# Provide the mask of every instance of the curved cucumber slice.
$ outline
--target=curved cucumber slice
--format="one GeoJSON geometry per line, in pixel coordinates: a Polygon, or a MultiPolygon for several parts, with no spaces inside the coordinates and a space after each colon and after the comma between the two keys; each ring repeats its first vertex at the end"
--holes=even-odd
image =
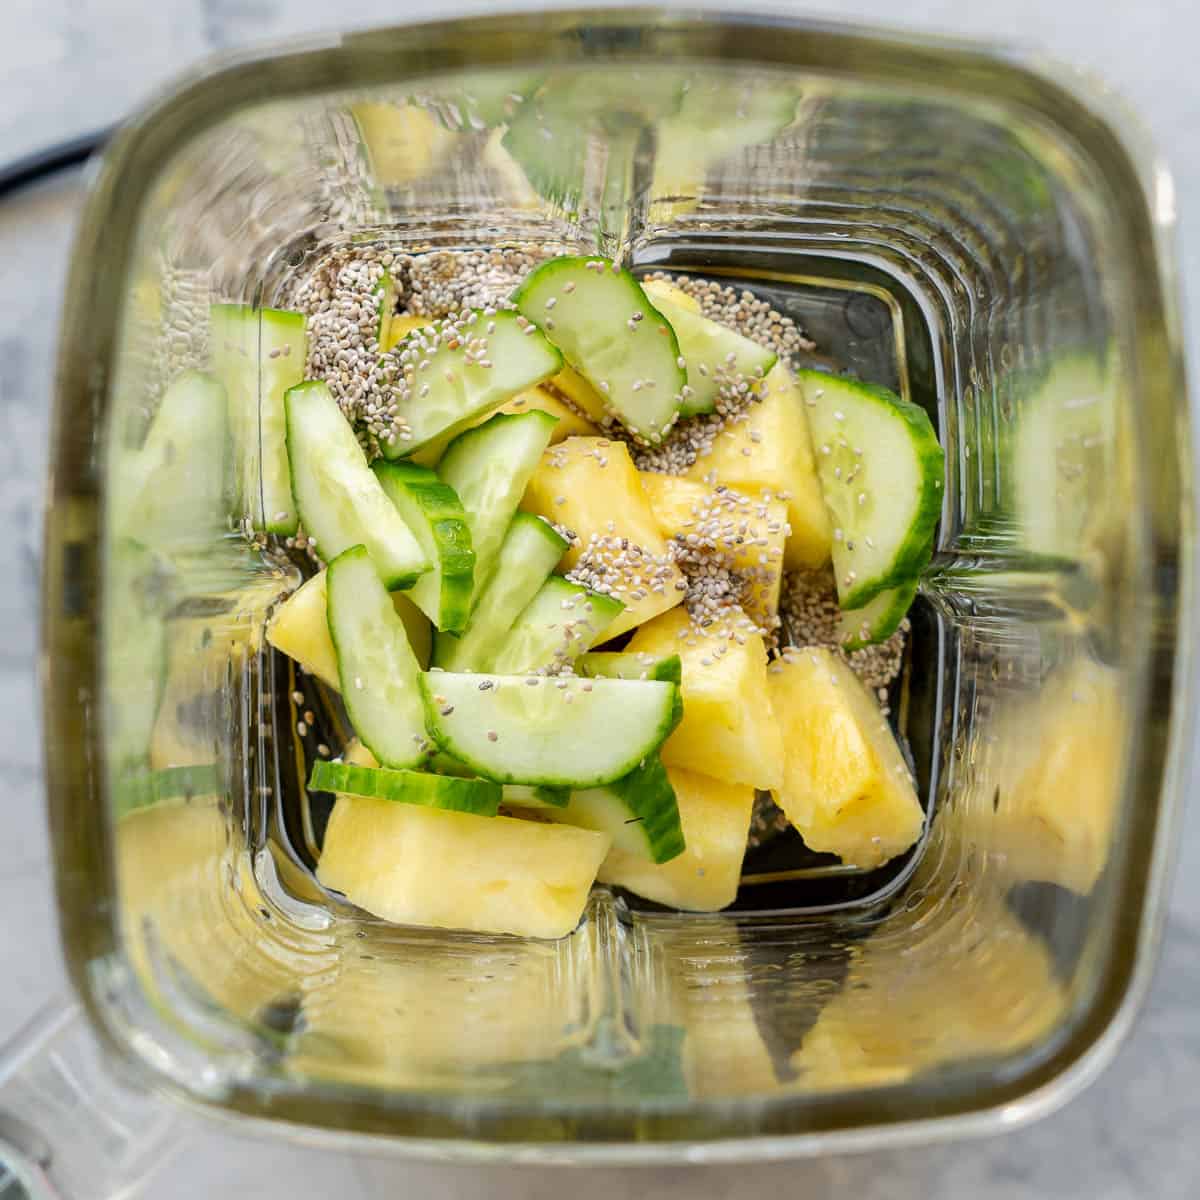
{"type": "Polygon", "coordinates": [[[424,551],[368,466],[364,453],[325,382],[308,382],[290,389],[286,395],[287,447],[293,470],[293,486],[297,507],[307,533],[317,539],[317,549],[327,561],[355,545],[366,546],[387,589],[409,588],[430,565],[424,551]]]}
{"type": "Polygon", "coordinates": [[[489,668],[501,674],[514,674],[567,665],[596,643],[624,608],[621,602],[610,596],[592,592],[559,576],[550,576],[514,623],[489,668]]]}
{"type": "Polygon", "coordinates": [[[911,607],[917,591],[917,579],[908,583],[883,591],[861,608],[841,611],[839,618],[838,641],[845,650],[852,651],[884,641],[898,628],[911,607]]]}
{"type": "Polygon", "coordinates": [[[189,801],[199,796],[210,796],[225,792],[225,783],[219,766],[214,763],[175,766],[153,771],[137,772],[124,776],[117,781],[115,795],[118,816],[130,811],[174,800],[189,801]]]}
{"type": "Polygon", "coordinates": [[[476,778],[456,778],[416,771],[388,769],[319,760],[314,763],[308,785],[309,789],[422,805],[426,807],[471,813],[482,816],[496,816],[501,799],[501,787],[494,782],[476,778]]]}
{"type": "Polygon", "coordinates": [[[555,374],[562,366],[561,353],[536,330],[526,333],[529,324],[511,311],[500,311],[491,316],[475,310],[464,322],[447,320],[413,330],[390,351],[401,367],[401,394],[397,400],[397,416],[406,423],[411,437],[383,445],[386,456],[393,458],[411,454],[436,439],[452,435],[518,393],[555,374]]]}
{"type": "Polygon", "coordinates": [[[488,582],[505,535],[527,485],[549,443],[557,419],[539,410],[516,414],[496,414],[485,423],[460,435],[449,445],[437,468],[438,476],[457,493],[464,508],[475,555],[474,595],[488,582]]]}
{"type": "Polygon", "coordinates": [[[663,681],[681,684],[682,676],[680,655],[659,656],[640,652],[591,652],[581,656],[576,662],[577,672],[583,676],[626,679],[663,681]]]}
{"type": "Polygon", "coordinates": [[[168,552],[195,545],[209,552],[228,521],[225,468],[227,448],[226,390],[211,377],[191,370],[177,377],[166,390],[141,448],[122,457],[119,470],[114,473],[113,525],[119,536],[131,537],[142,545],[168,552]]]}
{"type": "Polygon", "coordinates": [[[440,747],[480,775],[503,782],[574,788],[596,787],[623,778],[654,752],[675,727],[677,688],[670,683],[439,673],[422,676],[429,728],[440,747]]]}
{"type": "Polygon", "coordinates": [[[686,847],[675,793],[659,755],[650,756],[630,774],[606,786],[573,792],[566,808],[553,814],[554,820],[609,834],[614,848],[660,864],[681,855],[686,847]]]}
{"type": "Polygon", "coordinates": [[[568,542],[540,517],[518,512],[514,517],[501,545],[490,580],[481,592],[467,627],[461,635],[439,634],[435,644],[434,663],[448,671],[486,670],[515,622],[553,570],[568,547],[568,542]]]}
{"type": "Polygon", "coordinates": [[[677,418],[686,380],[675,333],[628,270],[615,270],[611,262],[600,257],[555,257],[532,271],[512,296],[524,316],[540,327],[574,367],[604,396],[610,409],[630,431],[651,444],[661,441],[677,418]]]}
{"type": "Polygon", "coordinates": [[[931,554],[933,533],[941,510],[944,456],[928,417],[921,408],[878,386],[807,370],[796,375],[806,403],[818,476],[834,528],[832,555],[841,608],[860,608],[886,589],[900,586],[919,574],[931,554]]]}
{"type": "Polygon", "coordinates": [[[292,490],[286,428],[285,393],[303,380],[306,366],[306,318],[299,313],[219,303],[210,309],[213,368],[227,391],[234,444],[239,504],[257,529],[283,535],[296,532],[298,517],[292,490]]]}
{"type": "Polygon", "coordinates": [[[329,627],[337,657],[342,696],[358,737],[382,764],[394,767],[414,767],[423,761],[430,747],[426,736],[424,710],[418,683],[421,673],[405,628],[366,548],[358,545],[344,552],[327,567],[327,602],[329,627]]]}
{"type": "Polygon", "coordinates": [[[467,620],[474,575],[475,556],[463,506],[453,489],[441,481],[432,469],[409,463],[388,463],[378,460],[372,468],[385,493],[395,506],[432,564],[431,569],[417,580],[408,594],[414,603],[441,630],[460,630],[467,620]]]}
{"type": "Polygon", "coordinates": [[[687,382],[680,411],[682,417],[714,411],[721,387],[744,379],[751,382],[761,378],[776,364],[776,354],[728,328],[662,296],[656,296],[653,302],[675,331],[681,354],[686,363],[687,382]]]}

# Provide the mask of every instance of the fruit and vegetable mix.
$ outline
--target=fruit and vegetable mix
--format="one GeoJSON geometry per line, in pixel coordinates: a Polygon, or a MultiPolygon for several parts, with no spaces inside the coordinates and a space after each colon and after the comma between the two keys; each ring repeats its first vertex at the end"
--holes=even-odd
{"type": "Polygon", "coordinates": [[[166,393],[145,440],[147,490],[175,444],[230,428],[244,534],[302,564],[304,580],[273,608],[266,640],[306,675],[339,693],[353,736],[313,756],[307,787],[336,796],[316,870],[320,883],[381,918],[398,923],[555,938],[574,930],[595,881],[679,910],[718,911],[736,899],[748,844],[775,828],[795,827],[807,847],[867,870],[912,848],[925,823],[908,762],[888,720],[888,687],[899,671],[907,621],[942,506],[943,452],[923,409],[867,381],[797,366],[811,345],[794,322],[751,294],[693,276],[636,275],[608,259],[525,247],[406,256],[381,246],[342,247],[288,287],[278,311],[223,304],[212,308],[209,369],[180,375],[166,393]]]}

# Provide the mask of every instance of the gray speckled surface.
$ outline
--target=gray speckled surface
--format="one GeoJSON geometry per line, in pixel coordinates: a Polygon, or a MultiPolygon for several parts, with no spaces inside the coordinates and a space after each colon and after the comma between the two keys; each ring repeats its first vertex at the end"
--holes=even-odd
{"type": "MultiPolygon", "coordinates": [[[[962,1145],[754,1168],[683,1168],[639,1173],[596,1171],[566,1175],[560,1170],[433,1167],[323,1153],[200,1131],[149,1189],[150,1196],[190,1200],[228,1191],[248,1198],[385,1197],[550,1197],[567,1187],[582,1200],[642,1193],[651,1198],[845,1194],[858,1200],[1063,1198],[1185,1200],[1200,1190],[1200,858],[1200,825],[1195,817],[1186,824],[1162,962],[1147,1009],[1115,1064],[1082,1099],[1031,1129],[962,1145]]],[[[7,587],[0,589],[0,768],[6,783],[6,843],[0,864],[0,1017],[0,1041],[63,982],[54,944],[35,697],[35,621],[40,507],[54,340],[62,280],[79,191],[69,179],[27,192],[0,208],[0,561],[6,564],[7,587]]],[[[16,0],[2,0],[0,20],[0,159],[120,116],[170,75],[211,50],[326,28],[387,21],[435,8],[428,0],[339,0],[16,0]]],[[[1178,181],[1185,281],[1200,269],[1200,90],[1193,60],[1200,19],[1194,0],[1145,0],[1104,13],[1090,0],[996,0],[986,5],[958,0],[917,0],[901,9],[883,0],[847,0],[826,8],[841,18],[905,22],[916,28],[1020,40],[1099,72],[1132,102],[1171,161],[1178,181]]],[[[1188,322],[1192,363],[1200,362],[1200,320],[1188,322]]],[[[459,11],[481,11],[494,5],[458,3],[459,11]]]]}

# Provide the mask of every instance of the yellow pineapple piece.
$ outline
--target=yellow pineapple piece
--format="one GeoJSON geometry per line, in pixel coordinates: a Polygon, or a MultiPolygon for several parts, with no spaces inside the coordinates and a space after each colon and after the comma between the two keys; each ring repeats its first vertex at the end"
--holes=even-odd
{"type": "Polygon", "coordinates": [[[601,393],[595,389],[589,381],[569,366],[564,366],[560,372],[551,378],[550,383],[580,410],[598,425],[603,424],[607,413],[607,405],[601,393]]]}
{"type": "Polygon", "coordinates": [[[1008,878],[1052,882],[1086,895],[1091,891],[1108,858],[1118,803],[1125,722],[1120,701],[1120,682],[1116,671],[1083,659],[1055,671],[1037,697],[1016,702],[1004,718],[996,745],[1002,750],[996,784],[971,807],[966,826],[980,847],[995,855],[1008,878]]]}
{"type": "MultiPolygon", "coordinates": [[[[321,571],[309,579],[279,606],[267,627],[266,638],[273,647],[295,660],[307,673],[315,676],[334,689],[340,689],[336,654],[328,628],[326,580],[325,572],[321,571]]],[[[392,594],[393,606],[405,625],[412,648],[422,668],[428,665],[432,644],[432,631],[428,620],[404,593],[396,592],[392,594]]]]}
{"type": "Polygon", "coordinates": [[[764,642],[741,611],[732,608],[728,621],[723,619],[706,631],[694,625],[685,609],[675,609],[640,627],[628,645],[628,651],[661,657],[678,654],[681,659],[683,718],[661,749],[664,763],[685,767],[727,782],[767,789],[778,788],[783,778],[784,751],[767,686],[767,662],[764,642]]]}
{"type": "Polygon", "coordinates": [[[666,863],[656,865],[643,857],[611,848],[600,869],[598,880],[619,885],[648,899],[677,908],[696,911],[716,911],[728,905],[736,896],[750,823],[754,794],[752,786],[724,782],[674,765],[667,772],[675,790],[686,847],[683,853],[666,863]]]}
{"type": "Polygon", "coordinates": [[[925,818],[899,747],[875,700],[843,661],[826,648],[790,650],[768,675],[769,692],[783,736],[784,764],[782,787],[773,788],[774,799],[813,850],[833,853],[858,867],[876,867],[908,849],[920,835],[925,818]]]}
{"type": "Polygon", "coordinates": [[[433,318],[406,314],[392,315],[387,327],[386,344],[380,347],[382,352],[386,352],[392,349],[410,333],[416,329],[423,328],[433,324],[433,318]]]}
{"type": "Polygon", "coordinates": [[[1060,1022],[1066,997],[1045,943],[1027,930],[1006,906],[1002,892],[993,892],[983,880],[962,880],[953,900],[947,901],[944,882],[932,888],[927,901],[893,917],[853,953],[844,986],[827,1004],[790,1061],[798,1076],[792,1087],[798,1091],[837,1090],[894,1084],[941,1064],[957,1064],[969,1058],[1008,1055],[1034,1043],[1060,1022]]]}
{"type": "Polygon", "coordinates": [[[667,543],[660,532],[627,448],[623,443],[603,438],[571,437],[547,450],[526,491],[521,508],[569,528],[579,537],[560,560],[563,571],[594,566],[594,560],[621,556],[640,564],[634,575],[613,568],[600,576],[626,606],[604,633],[606,641],[681,603],[683,578],[669,557],[667,543]],[[593,536],[602,540],[584,560],[584,555],[593,536]],[[621,539],[627,539],[629,546],[622,548],[621,539]]]}
{"type": "Polygon", "coordinates": [[[720,493],[705,485],[682,477],[643,472],[642,484],[662,533],[669,539],[694,534],[712,542],[711,555],[714,561],[724,561],[743,575],[749,586],[741,606],[762,629],[772,629],[778,612],[783,572],[784,547],[788,532],[787,507],[784,501],[756,499],[730,488],[720,493]]]}
{"type": "Polygon", "coordinates": [[[504,817],[485,817],[369,798],[339,795],[327,828],[317,876],[325,886],[343,892],[352,902],[389,922],[546,938],[564,937],[576,927],[599,867],[612,841],[607,835],[566,825],[553,825],[504,817]]]}
{"type": "Polygon", "coordinates": [[[701,309],[700,303],[694,296],[675,285],[664,280],[647,280],[642,282],[643,289],[653,304],[658,299],[662,299],[693,312],[700,313],[701,309]]]}
{"type": "Polygon", "coordinates": [[[498,411],[504,413],[518,413],[534,410],[541,410],[557,418],[558,422],[551,435],[550,444],[553,445],[575,436],[599,436],[601,431],[590,419],[545,386],[537,386],[520,393],[504,404],[498,411]]]}
{"type": "Polygon", "coordinates": [[[765,376],[762,400],[751,404],[743,420],[733,422],[715,438],[711,448],[688,469],[685,477],[710,484],[722,484],[755,494],[764,489],[775,495],[786,494],[790,532],[785,548],[784,564],[787,569],[814,569],[830,561],[832,529],[816,473],[803,396],[795,380],[784,364],[778,364],[765,376]]]}
{"type": "Polygon", "coordinates": [[[383,102],[362,102],[352,105],[350,111],[356,123],[366,152],[375,184],[384,188],[405,186],[430,173],[456,144],[456,135],[447,130],[427,111],[414,105],[399,105],[383,102]]]}
{"type": "Polygon", "coordinates": [[[273,647],[296,661],[305,671],[335,689],[340,687],[336,655],[327,623],[327,604],[326,577],[323,570],[306,581],[280,605],[267,627],[266,638],[273,647]]]}

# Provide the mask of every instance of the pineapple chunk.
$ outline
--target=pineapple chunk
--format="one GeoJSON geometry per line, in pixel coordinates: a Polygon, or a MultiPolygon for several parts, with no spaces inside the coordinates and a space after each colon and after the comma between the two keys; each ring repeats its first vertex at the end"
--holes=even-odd
{"type": "Polygon", "coordinates": [[[924,816],[898,745],[874,699],[841,658],[824,648],[789,651],[768,675],[769,692],[783,733],[784,775],[782,787],[774,791],[774,798],[812,850],[835,853],[848,863],[867,868],[878,866],[909,848],[921,834],[924,816]]]}
{"type": "Polygon", "coordinates": [[[784,565],[789,570],[818,568],[830,560],[832,529],[816,473],[803,397],[795,380],[784,364],[778,364],[765,376],[763,400],[751,404],[744,420],[734,422],[717,436],[709,452],[699,457],[686,473],[686,477],[697,481],[720,484],[755,493],[762,489],[786,494],[790,532],[785,548],[784,565]]]}
{"type": "Polygon", "coordinates": [[[642,626],[628,644],[628,652],[661,656],[678,654],[681,658],[683,718],[661,749],[663,762],[698,771],[723,781],[767,789],[779,788],[783,778],[784,750],[768,692],[766,651],[761,636],[749,630],[745,617],[733,609],[734,638],[724,623],[706,632],[697,628],[684,609],[675,609],[642,626]]]}
{"type": "Polygon", "coordinates": [[[406,314],[392,315],[388,325],[386,339],[386,344],[381,346],[381,352],[387,352],[391,350],[410,333],[416,329],[423,328],[433,323],[433,318],[406,314]]]}
{"type": "MultiPolygon", "coordinates": [[[[274,648],[294,659],[305,671],[335,689],[340,689],[337,660],[327,622],[326,574],[323,570],[308,580],[279,607],[267,627],[266,639],[274,648]]],[[[393,606],[405,625],[410,643],[422,669],[428,665],[432,646],[432,631],[428,620],[404,593],[396,592],[392,594],[393,606]]]]}
{"type": "Polygon", "coordinates": [[[719,493],[693,480],[655,473],[642,473],[642,484],[662,533],[668,538],[695,533],[706,538],[705,530],[715,525],[711,536],[716,543],[711,552],[714,560],[723,560],[746,577],[749,588],[741,603],[747,614],[763,629],[773,629],[778,611],[782,584],[784,548],[788,529],[785,501],[753,499],[732,489],[719,493]]]}
{"type": "Polygon", "coordinates": [[[667,772],[675,791],[686,845],[683,853],[667,863],[656,865],[642,857],[615,848],[609,851],[598,875],[599,881],[619,885],[641,896],[672,907],[696,911],[716,911],[730,904],[736,896],[750,823],[754,794],[751,786],[731,784],[672,765],[667,772]]]}
{"type": "Polygon", "coordinates": [[[1116,671],[1083,659],[1055,671],[1032,702],[1016,703],[1006,716],[998,745],[1021,750],[1012,764],[1002,755],[996,784],[970,810],[966,824],[979,845],[999,860],[1002,871],[1010,878],[1051,882],[1086,895],[1092,890],[1108,858],[1118,804],[1124,727],[1119,680],[1116,671]]]}
{"type": "Polygon", "coordinates": [[[669,558],[667,543],[660,532],[625,444],[602,438],[573,437],[547,450],[525,493],[521,507],[571,529],[580,539],[565,552],[561,564],[564,570],[575,569],[592,535],[607,539],[628,539],[630,545],[622,554],[639,556],[644,564],[637,576],[646,584],[641,587],[624,572],[611,571],[612,594],[627,606],[604,632],[606,641],[675,607],[682,599],[683,576],[669,558]]]}
{"type": "Polygon", "coordinates": [[[824,1008],[791,1059],[798,1091],[838,1090],[894,1084],[938,1066],[974,1056],[998,1058],[1028,1049],[1061,1021],[1067,998],[1046,944],[1028,931],[986,882],[967,880],[948,904],[944,890],[934,887],[928,900],[914,911],[891,916],[878,934],[867,939],[850,958],[846,983],[824,1008]]]}
{"type": "Polygon", "coordinates": [[[571,933],[580,919],[590,888],[612,840],[606,835],[565,825],[553,825],[502,817],[487,817],[360,797],[339,796],[330,818],[317,876],[324,885],[344,893],[350,901],[390,922],[554,939],[571,933]]]}
{"type": "Polygon", "coordinates": [[[385,188],[407,186],[428,173],[456,146],[456,135],[442,127],[434,117],[422,108],[412,105],[400,106],[382,102],[361,102],[351,106],[351,111],[367,154],[375,185],[385,188]]]}
{"type": "Polygon", "coordinates": [[[702,311],[699,301],[693,296],[675,285],[664,280],[644,280],[642,284],[642,288],[653,304],[658,298],[698,314],[702,311]]]}
{"type": "Polygon", "coordinates": [[[340,687],[336,655],[327,622],[326,577],[323,571],[309,579],[280,605],[267,627],[266,638],[273,647],[296,661],[305,671],[335,689],[340,687]]]}
{"type": "Polygon", "coordinates": [[[580,412],[544,386],[537,386],[520,393],[502,406],[498,411],[506,413],[519,413],[536,409],[543,411],[557,418],[558,422],[551,435],[550,444],[556,444],[570,437],[581,436],[600,436],[600,429],[580,412]]]}
{"type": "Polygon", "coordinates": [[[599,425],[604,423],[607,413],[607,407],[604,397],[592,385],[589,381],[569,366],[565,366],[560,372],[551,378],[550,383],[579,409],[599,425]]]}

